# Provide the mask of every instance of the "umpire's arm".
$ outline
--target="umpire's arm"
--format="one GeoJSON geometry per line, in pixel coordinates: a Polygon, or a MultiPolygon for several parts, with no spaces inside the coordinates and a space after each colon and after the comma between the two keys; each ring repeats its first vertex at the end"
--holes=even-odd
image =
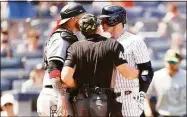
{"type": "Polygon", "coordinates": [[[61,77],[62,82],[66,84],[67,86],[72,88],[76,87],[76,85],[75,81],[73,77],[75,70],[75,68],[74,68],[76,64],[76,58],[74,48],[74,44],[70,46],[67,52],[67,57],[63,68],[61,74],[62,74],[61,77]]]}
{"type": "Polygon", "coordinates": [[[154,74],[150,59],[148,50],[146,45],[144,41],[142,40],[144,39],[138,39],[135,44],[134,51],[133,50],[135,57],[135,61],[140,72],[139,75],[139,87],[140,85],[139,91],[142,91],[146,93],[152,80],[154,74]]]}
{"type": "Polygon", "coordinates": [[[114,64],[119,72],[126,78],[130,80],[136,79],[138,76],[139,72],[138,70],[133,68],[128,65],[123,53],[124,53],[124,49],[123,47],[119,42],[115,41],[115,46],[111,49],[113,50],[112,52],[113,60],[114,64]]]}

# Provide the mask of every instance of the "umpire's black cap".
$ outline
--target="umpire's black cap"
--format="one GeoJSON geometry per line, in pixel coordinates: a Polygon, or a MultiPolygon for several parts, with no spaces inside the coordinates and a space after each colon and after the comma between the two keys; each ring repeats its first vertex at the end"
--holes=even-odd
{"type": "Polygon", "coordinates": [[[86,12],[86,11],[81,4],[77,3],[71,3],[73,4],[68,4],[62,8],[60,13],[61,19],[60,23],[59,24],[59,25],[63,24],[68,21],[71,17],[74,17],[78,15],[86,12]]]}

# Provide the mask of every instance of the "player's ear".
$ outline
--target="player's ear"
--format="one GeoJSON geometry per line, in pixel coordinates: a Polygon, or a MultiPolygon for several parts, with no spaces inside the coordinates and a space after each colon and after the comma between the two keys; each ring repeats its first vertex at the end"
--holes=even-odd
{"type": "Polygon", "coordinates": [[[79,21],[77,17],[74,17],[72,18],[75,23],[77,23],[79,21]]]}

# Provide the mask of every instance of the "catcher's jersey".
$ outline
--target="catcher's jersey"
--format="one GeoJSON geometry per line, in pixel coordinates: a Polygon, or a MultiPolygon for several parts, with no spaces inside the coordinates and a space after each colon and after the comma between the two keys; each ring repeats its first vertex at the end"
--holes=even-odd
{"type": "MultiPolygon", "coordinates": [[[[68,48],[70,45],[71,44],[67,41],[63,39],[62,38],[60,35],[60,33],[55,33],[55,35],[54,33],[48,41],[47,41],[44,53],[45,55],[44,54],[46,61],[54,60],[58,60],[64,63],[64,61],[66,58],[66,52],[68,48]]],[[[43,85],[51,85],[49,75],[47,69],[46,71],[44,77],[43,85]]]]}
{"type": "MultiPolygon", "coordinates": [[[[134,68],[137,68],[137,65],[135,64],[145,63],[149,61],[150,61],[149,53],[147,48],[143,40],[143,39],[138,36],[132,34],[128,32],[126,32],[120,36],[117,40],[118,41],[121,43],[124,48],[125,52],[124,51],[124,56],[130,66],[134,68]]],[[[129,80],[125,78],[117,71],[115,82],[115,87],[116,91],[120,91],[124,89],[130,89],[139,87],[139,80],[137,79],[133,80],[129,80]]]]}

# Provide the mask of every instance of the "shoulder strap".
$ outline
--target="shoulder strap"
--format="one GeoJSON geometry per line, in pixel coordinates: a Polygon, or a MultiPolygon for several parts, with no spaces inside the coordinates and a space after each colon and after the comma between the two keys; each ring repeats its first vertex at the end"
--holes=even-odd
{"type": "Polygon", "coordinates": [[[63,39],[69,42],[69,43],[73,43],[79,40],[78,39],[76,36],[77,35],[75,35],[70,31],[66,29],[60,28],[62,29],[59,29],[53,32],[51,36],[56,33],[60,33],[60,35],[62,38],[63,39]]]}

